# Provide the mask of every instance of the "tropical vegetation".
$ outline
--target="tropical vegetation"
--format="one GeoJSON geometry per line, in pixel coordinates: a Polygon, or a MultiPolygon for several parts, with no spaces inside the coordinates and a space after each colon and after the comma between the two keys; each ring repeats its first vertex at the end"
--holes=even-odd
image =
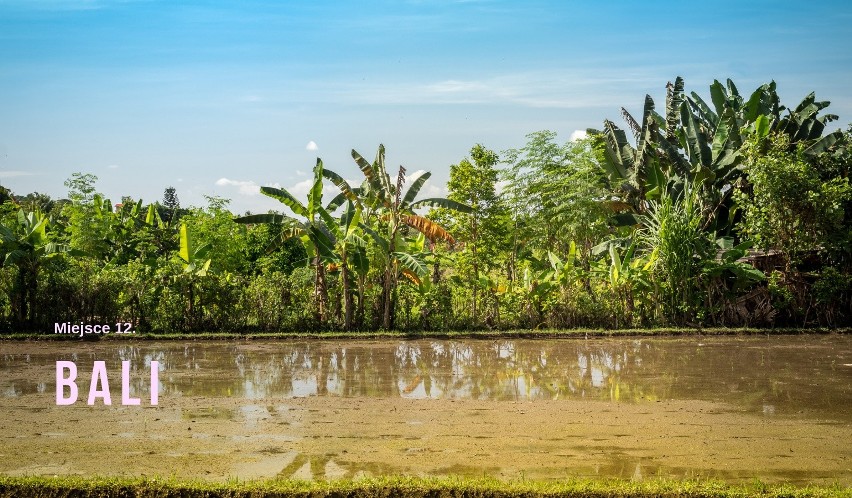
{"type": "Polygon", "coordinates": [[[522,147],[497,153],[478,143],[451,168],[446,198],[419,198],[430,172],[408,175],[404,167],[389,172],[381,144],[372,163],[353,149],[350,170],[331,171],[317,158],[309,194],[303,200],[284,188],[262,187],[260,192],[281,202],[282,210],[234,216],[226,199],[208,197],[207,207],[181,208],[175,188],[166,187],[162,203],[125,197],[115,204],[97,191],[97,177],[79,172],[67,180],[68,198],[55,200],[43,194],[18,195],[0,186],[0,330],[50,332],[53,322],[129,322],[139,331],[333,331],[671,327],[849,327],[852,323],[852,190],[850,175],[852,130],[829,129],[838,116],[823,112],[830,105],[811,94],[792,107],[782,106],[774,81],[743,95],[732,81],[713,81],[707,99],[687,90],[681,77],[667,85],[664,107],[647,95],[639,120],[622,108],[623,129],[608,119],[582,139],[560,143],[552,131],[533,132],[522,147]],[[359,174],[364,179],[356,186],[343,178],[359,174]]]}

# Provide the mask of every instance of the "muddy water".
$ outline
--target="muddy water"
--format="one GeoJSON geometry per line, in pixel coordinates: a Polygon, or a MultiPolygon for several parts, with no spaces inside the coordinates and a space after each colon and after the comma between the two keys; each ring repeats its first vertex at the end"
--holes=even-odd
{"type": "Polygon", "coordinates": [[[641,479],[656,476],[852,484],[852,336],[791,336],[787,337],[582,340],[479,340],[240,342],[102,342],[0,343],[0,474],[159,475],[216,479],[285,477],[336,478],[383,474],[452,474],[542,478],[597,476],[641,479]],[[55,360],[70,360],[78,364],[81,399],[87,398],[92,361],[106,360],[113,404],[55,406],[55,360]],[[121,406],[121,360],[131,361],[131,392],[142,399],[142,406],[121,406]],[[147,406],[150,361],[159,361],[159,406],[147,406]]]}

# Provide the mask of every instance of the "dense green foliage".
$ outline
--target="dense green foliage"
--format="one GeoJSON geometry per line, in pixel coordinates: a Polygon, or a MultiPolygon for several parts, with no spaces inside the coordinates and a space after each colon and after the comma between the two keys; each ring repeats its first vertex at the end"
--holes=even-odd
{"type": "Polygon", "coordinates": [[[479,144],[450,169],[447,198],[417,199],[430,173],[409,176],[403,167],[393,174],[386,169],[383,145],[371,163],[353,150],[354,169],[330,172],[318,158],[308,199],[298,199],[284,188],[262,187],[261,193],[281,201],[284,211],[234,217],[225,199],[208,198],[208,207],[181,208],[175,188],[166,187],[162,204],[124,198],[116,205],[98,192],[96,176],[76,173],[67,182],[68,198],[55,201],[37,192],[22,197],[0,188],[0,326],[7,331],[52,332],[53,322],[132,323],[137,330],[166,332],[237,331],[509,330],[514,328],[753,327],[848,327],[852,322],[852,190],[849,183],[851,131],[826,133],[826,125],[835,119],[811,93],[792,109],[782,105],[773,82],[759,87],[749,96],[741,95],[732,81],[712,83],[708,102],[694,92],[686,94],[682,78],[668,85],[664,114],[647,95],[641,121],[622,110],[627,132],[608,120],[585,139],[559,143],[554,132],[531,133],[525,146],[498,154],[479,144]],[[344,180],[360,170],[364,182],[356,186],[344,180]]]}
{"type": "Polygon", "coordinates": [[[331,481],[274,480],[266,481],[230,481],[225,483],[189,482],[162,479],[80,478],[69,477],[55,478],[26,477],[22,478],[0,477],[0,497],[25,496],[48,498],[61,497],[95,497],[116,496],[153,497],[271,497],[390,497],[543,497],[568,496],[599,497],[712,497],[716,498],[735,497],[793,498],[818,497],[851,497],[850,488],[822,486],[797,487],[785,484],[766,484],[759,481],[742,485],[730,485],[718,481],[657,479],[642,481],[577,479],[545,482],[528,480],[502,481],[497,479],[448,477],[438,478],[394,477],[331,481]]]}

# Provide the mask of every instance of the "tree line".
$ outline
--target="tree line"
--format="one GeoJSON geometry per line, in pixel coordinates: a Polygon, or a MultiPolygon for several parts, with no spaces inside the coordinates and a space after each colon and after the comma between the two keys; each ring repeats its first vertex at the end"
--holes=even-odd
{"type": "Polygon", "coordinates": [[[283,188],[261,187],[261,193],[282,202],[282,211],[234,216],[224,198],[208,197],[208,206],[182,209],[174,188],[167,188],[162,202],[147,203],[127,197],[115,204],[97,192],[95,176],[77,173],[67,180],[68,198],[55,201],[39,193],[20,196],[0,187],[0,327],[7,331],[47,331],[55,321],[130,322],[143,331],[420,330],[592,327],[715,326],[851,326],[852,318],[852,192],[849,179],[851,130],[827,132],[827,125],[839,117],[823,112],[830,103],[809,95],[793,108],[781,105],[774,81],[742,95],[732,81],[712,82],[709,103],[678,79],[667,85],[665,105],[660,107],[647,95],[639,120],[622,108],[623,129],[607,119],[601,129],[588,129],[586,138],[560,143],[550,130],[532,133],[523,147],[496,153],[479,144],[450,169],[447,198],[418,198],[431,173],[408,176],[404,167],[388,170],[382,144],[371,162],[353,149],[352,157],[363,181],[352,185],[317,159],[307,199],[299,199],[283,188]]]}

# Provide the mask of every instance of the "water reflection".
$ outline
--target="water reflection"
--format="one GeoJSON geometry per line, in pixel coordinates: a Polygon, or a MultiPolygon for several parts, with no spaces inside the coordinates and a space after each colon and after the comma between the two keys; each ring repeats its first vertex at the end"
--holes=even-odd
{"type": "Polygon", "coordinates": [[[852,340],[847,336],[795,336],[762,338],[567,340],[475,340],[243,342],[175,342],[40,344],[37,353],[0,355],[0,392],[4,398],[54,392],[54,360],[73,360],[79,365],[81,392],[87,390],[91,361],[106,359],[112,390],[119,389],[121,360],[131,361],[131,388],[136,396],[147,396],[150,361],[160,362],[160,400],[173,396],[236,397],[253,399],[319,396],[435,398],[457,398],[503,400],[586,399],[622,402],[651,402],[667,399],[696,399],[727,402],[768,417],[801,413],[850,420],[846,409],[852,399],[852,369],[847,366],[852,358],[852,340]]]}

